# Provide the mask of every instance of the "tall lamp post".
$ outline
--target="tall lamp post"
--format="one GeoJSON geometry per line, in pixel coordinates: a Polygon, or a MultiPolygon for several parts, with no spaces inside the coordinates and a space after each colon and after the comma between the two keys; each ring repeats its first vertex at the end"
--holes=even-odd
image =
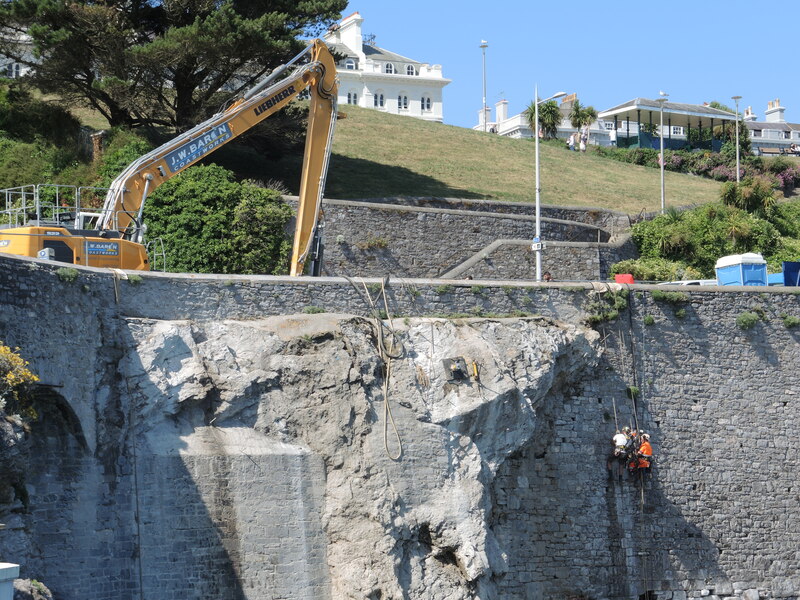
{"type": "Polygon", "coordinates": [[[532,246],[536,256],[536,281],[540,282],[542,277],[541,266],[541,255],[543,244],[541,240],[540,194],[541,190],[540,183],[539,137],[539,105],[543,103],[566,95],[566,92],[559,92],[550,97],[543,100],[538,100],[538,83],[535,87],[534,102],[535,106],[534,115],[534,129],[533,133],[535,141],[535,235],[532,246]]]}
{"type": "Polygon", "coordinates": [[[737,95],[731,98],[735,101],[736,111],[736,124],[735,133],[736,155],[736,178],[737,186],[740,182],[740,159],[739,136],[739,125],[738,127],[739,119],[739,114],[738,103],[741,98],[742,97],[737,95]]]}
{"type": "Polygon", "coordinates": [[[663,119],[663,108],[668,96],[667,92],[660,91],[658,95],[662,96],[657,100],[660,105],[660,128],[659,132],[660,144],[660,189],[661,211],[662,215],[665,211],[665,190],[664,167],[664,142],[663,119]]]}
{"type": "Polygon", "coordinates": [[[485,40],[481,40],[480,48],[482,49],[483,61],[483,94],[482,111],[483,131],[486,132],[487,130],[487,118],[486,111],[487,113],[486,96],[487,96],[486,89],[486,49],[488,46],[488,42],[485,40]]]}

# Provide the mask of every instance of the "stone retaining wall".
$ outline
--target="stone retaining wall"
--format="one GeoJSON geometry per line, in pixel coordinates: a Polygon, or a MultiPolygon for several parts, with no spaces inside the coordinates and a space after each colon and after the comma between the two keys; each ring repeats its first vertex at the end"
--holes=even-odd
{"type": "MultiPolygon", "coordinates": [[[[110,272],[86,268],[62,270],[43,260],[0,257],[0,340],[17,347],[64,405],[52,405],[35,428],[27,507],[0,506],[0,520],[11,527],[0,533],[0,554],[68,600],[173,597],[334,598],[324,557],[326,506],[320,480],[341,477],[339,462],[319,459],[325,440],[316,438],[313,452],[291,437],[292,423],[270,422],[271,435],[286,435],[284,450],[258,453],[248,441],[191,442],[226,389],[190,380],[175,383],[165,375],[190,359],[234,370],[239,357],[198,355],[214,326],[229,318],[258,330],[259,318],[321,309],[365,315],[372,313],[362,285],[339,279],[171,275],[148,273],[120,282],[110,272]],[[174,410],[145,386],[147,378],[172,389],[169,396],[192,407],[196,427],[152,431],[145,414],[174,410]],[[137,338],[171,349],[167,363],[151,362],[136,374],[137,338]],[[295,539],[301,530],[307,538],[289,548],[284,561],[269,549],[276,539],[295,539]],[[157,554],[163,531],[175,542],[157,554]],[[212,581],[235,582],[217,591],[212,581]],[[164,334],[179,326],[186,335],[164,334]]],[[[506,564],[491,563],[491,582],[453,592],[452,598],[561,598],[573,593],[595,598],[634,598],[649,591],[663,600],[694,598],[797,598],[800,594],[800,489],[795,479],[800,457],[793,440],[800,425],[795,384],[800,365],[797,330],[784,326],[784,316],[800,317],[800,298],[791,288],[674,289],[632,285],[624,307],[616,300],[619,317],[597,324],[602,352],[597,366],[576,378],[556,369],[536,407],[531,438],[492,468],[497,470],[481,509],[506,564]],[[657,459],[652,479],[615,481],[604,469],[615,420],[650,430],[657,459]],[[736,321],[746,312],[757,316],[756,324],[745,330],[736,321]],[[686,298],[653,295],[657,291],[686,292],[686,298]],[[638,388],[636,406],[625,393],[628,387],[638,388]]],[[[462,315],[534,313],[583,327],[582,322],[610,311],[614,297],[593,292],[593,285],[535,284],[507,281],[390,280],[386,295],[393,316],[448,315],[468,332],[474,325],[462,315]]],[[[498,443],[523,422],[516,412],[507,422],[490,422],[472,414],[470,439],[463,438],[466,421],[437,423],[457,436],[440,469],[423,469],[426,463],[379,461],[381,413],[367,411],[369,459],[358,471],[380,490],[396,490],[381,502],[388,515],[403,515],[404,488],[423,498],[426,487],[475,456],[466,452],[485,433],[498,443]]],[[[440,430],[415,418],[396,396],[400,430],[413,431],[409,456],[426,456],[443,439],[440,430]]],[[[319,390],[340,386],[338,355],[322,355],[294,371],[294,378],[319,377],[319,390]]],[[[415,552],[430,552],[437,532],[400,529],[391,533],[415,552]]],[[[381,373],[377,364],[340,368],[356,389],[381,373]]],[[[332,407],[315,404],[313,394],[295,399],[320,422],[332,407]]],[[[316,343],[341,353],[343,344],[311,332],[296,345],[316,343]]],[[[462,558],[443,551],[439,564],[457,579],[462,558]]],[[[380,310],[380,281],[369,280],[366,288],[380,310]]],[[[374,571],[406,581],[387,561],[374,571]]],[[[254,386],[268,385],[274,376],[267,367],[254,386]]],[[[382,562],[391,549],[375,547],[373,557],[382,562]]],[[[579,361],[563,347],[560,361],[579,361]]],[[[494,380],[487,374],[484,393],[491,393],[494,380]]],[[[443,501],[433,493],[422,507],[443,501]]],[[[497,327],[515,328],[514,321],[497,321],[497,327]]],[[[465,571],[482,581],[474,563],[465,571]]],[[[422,585],[408,574],[407,586],[422,585]]],[[[493,358],[502,370],[503,353],[493,358]]]]}

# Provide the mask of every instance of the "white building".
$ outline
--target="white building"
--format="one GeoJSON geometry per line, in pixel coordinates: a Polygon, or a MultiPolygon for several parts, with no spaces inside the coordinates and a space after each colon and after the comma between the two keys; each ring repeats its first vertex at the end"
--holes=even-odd
{"type": "Polygon", "coordinates": [[[768,152],[772,150],[787,151],[791,144],[800,145],[800,124],[786,122],[784,114],[786,109],[781,105],[780,98],[768,102],[764,121],[758,121],[750,106],[745,109],[743,119],[750,135],[751,145],[754,153],[758,154],[765,150],[768,152]]]}
{"type": "MultiPolygon", "coordinates": [[[[483,131],[485,122],[485,130],[502,136],[516,138],[533,138],[532,129],[524,112],[508,117],[508,101],[504,99],[495,104],[495,119],[491,120],[491,108],[482,109],[478,111],[478,124],[474,126],[473,130],[483,131]]],[[[577,131],[570,123],[569,114],[574,102],[578,99],[576,94],[571,94],[561,99],[559,106],[562,118],[557,130],[557,137],[564,140],[577,131]]],[[[614,124],[601,120],[597,120],[589,126],[589,144],[608,145],[609,141],[609,132],[614,124]]]]}
{"type": "Polygon", "coordinates": [[[357,11],[333,27],[322,37],[334,53],[344,56],[338,64],[339,88],[339,103],[371,108],[395,114],[411,116],[427,120],[441,122],[443,118],[442,89],[451,81],[442,77],[442,66],[422,63],[364,42],[362,30],[363,19],[357,11]]]}
{"type": "MultiPolygon", "coordinates": [[[[30,36],[25,33],[21,33],[8,31],[2,31],[0,34],[4,39],[4,41],[12,41],[17,48],[17,51],[23,56],[23,60],[29,61],[34,61],[33,44],[30,36]]],[[[0,55],[0,77],[15,78],[23,77],[32,71],[31,67],[26,64],[20,63],[9,57],[0,55]]]]}

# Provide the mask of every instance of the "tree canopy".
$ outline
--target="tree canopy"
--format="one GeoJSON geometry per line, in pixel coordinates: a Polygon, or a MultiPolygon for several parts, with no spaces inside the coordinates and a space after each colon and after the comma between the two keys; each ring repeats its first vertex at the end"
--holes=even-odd
{"type": "Polygon", "coordinates": [[[251,86],[253,82],[303,49],[302,36],[314,36],[339,18],[348,1],[344,0],[9,0],[0,4],[0,53],[33,67],[32,82],[44,92],[58,94],[66,103],[87,105],[103,114],[112,126],[134,127],[156,125],[185,129],[217,111],[223,100],[251,86]],[[27,54],[19,40],[27,34],[33,43],[34,57],[27,54]]]}

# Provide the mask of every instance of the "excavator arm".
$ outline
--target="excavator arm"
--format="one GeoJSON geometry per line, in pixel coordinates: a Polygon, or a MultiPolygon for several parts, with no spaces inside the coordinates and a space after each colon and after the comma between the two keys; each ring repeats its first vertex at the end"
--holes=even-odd
{"type": "Polygon", "coordinates": [[[311,95],[303,166],[299,192],[298,212],[290,268],[290,275],[301,275],[309,252],[319,216],[337,111],[337,83],[335,61],[323,41],[316,39],[291,61],[275,70],[269,78],[253,87],[226,109],[133,162],[111,184],[98,225],[98,229],[119,231],[125,238],[142,243],[142,215],[148,195],[163,183],[275,113],[307,89],[311,95]],[[310,60],[276,83],[276,78],[310,52],[310,60]]]}

